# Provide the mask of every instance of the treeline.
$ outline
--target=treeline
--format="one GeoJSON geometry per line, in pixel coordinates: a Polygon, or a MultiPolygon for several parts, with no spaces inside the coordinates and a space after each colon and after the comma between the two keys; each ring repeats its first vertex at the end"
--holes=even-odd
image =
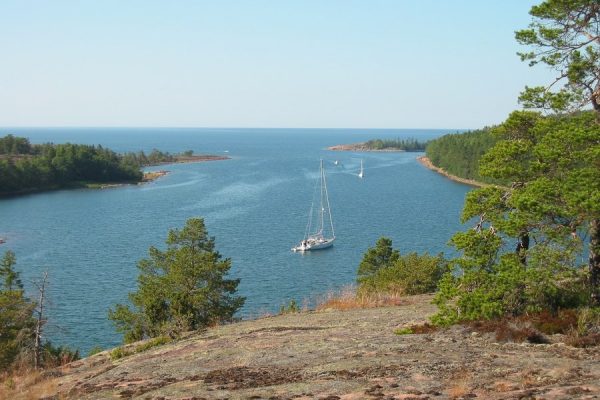
{"type": "Polygon", "coordinates": [[[74,144],[31,144],[27,138],[8,135],[0,139],[0,195],[24,193],[32,191],[74,187],[92,183],[107,183],[140,182],[143,177],[141,167],[176,161],[180,157],[186,157],[193,156],[193,151],[189,150],[181,154],[172,154],[155,149],[147,155],[143,152],[120,154],[101,146],[74,144]]]}
{"type": "Polygon", "coordinates": [[[486,128],[485,129],[477,130],[461,133],[449,134],[433,140],[428,143],[425,150],[427,156],[433,165],[443,169],[453,175],[463,178],[489,183],[501,183],[496,179],[481,176],[479,172],[479,161],[484,154],[495,145],[498,139],[492,135],[490,129],[486,128]]]}
{"type": "Polygon", "coordinates": [[[397,138],[395,139],[375,139],[367,141],[366,145],[369,149],[376,150],[395,149],[402,150],[411,152],[412,151],[424,151],[428,142],[421,142],[413,138],[407,139],[401,139],[397,138]]]}
{"type": "Polygon", "coordinates": [[[142,151],[135,153],[132,152],[123,154],[123,159],[125,163],[139,166],[140,167],[156,165],[166,163],[170,163],[178,161],[182,157],[193,157],[193,150],[188,150],[179,154],[172,154],[168,152],[164,152],[154,149],[147,155],[142,151]]]}
{"type": "Polygon", "coordinates": [[[140,181],[143,175],[139,164],[108,149],[98,146],[71,144],[30,144],[27,139],[9,135],[0,139],[0,195],[73,186],[85,183],[98,183],[140,181]]]}

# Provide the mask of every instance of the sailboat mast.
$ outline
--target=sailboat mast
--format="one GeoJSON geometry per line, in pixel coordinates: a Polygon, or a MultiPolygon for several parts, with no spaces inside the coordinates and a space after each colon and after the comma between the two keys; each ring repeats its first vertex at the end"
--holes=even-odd
{"type": "Polygon", "coordinates": [[[322,171],[322,175],[323,183],[322,185],[325,197],[326,204],[331,230],[332,238],[336,237],[335,236],[331,212],[328,196],[328,193],[326,181],[324,169],[322,171]]]}

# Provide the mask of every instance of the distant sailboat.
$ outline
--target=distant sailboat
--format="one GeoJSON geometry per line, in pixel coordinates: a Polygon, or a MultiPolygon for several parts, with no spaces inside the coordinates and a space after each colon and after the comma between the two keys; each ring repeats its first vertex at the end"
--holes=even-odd
{"type": "Polygon", "coordinates": [[[335,239],[335,236],[330,208],[326,183],[325,172],[323,165],[323,160],[320,161],[320,198],[318,206],[318,210],[315,210],[314,203],[314,199],[309,212],[309,218],[306,229],[304,239],[296,246],[291,249],[295,252],[301,252],[324,249],[332,246],[335,239]]]}
{"type": "Polygon", "coordinates": [[[334,166],[335,164],[336,166],[339,164],[338,160],[335,160],[334,162],[334,166]]]}
{"type": "Polygon", "coordinates": [[[361,158],[361,162],[360,171],[358,175],[359,178],[363,178],[364,176],[363,160],[361,158]]]}

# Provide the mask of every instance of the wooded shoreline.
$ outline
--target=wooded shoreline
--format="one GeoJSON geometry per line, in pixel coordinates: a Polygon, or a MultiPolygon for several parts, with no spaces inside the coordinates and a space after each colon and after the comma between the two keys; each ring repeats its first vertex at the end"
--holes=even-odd
{"type": "Polygon", "coordinates": [[[470,179],[463,178],[450,174],[443,169],[432,164],[430,160],[427,156],[421,156],[416,158],[423,166],[440,174],[453,181],[475,187],[485,187],[490,185],[470,179]]]}

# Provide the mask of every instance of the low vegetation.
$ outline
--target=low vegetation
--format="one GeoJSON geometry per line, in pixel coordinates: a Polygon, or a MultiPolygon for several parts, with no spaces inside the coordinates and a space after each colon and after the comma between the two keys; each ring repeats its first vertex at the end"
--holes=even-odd
{"type": "Polygon", "coordinates": [[[410,295],[434,292],[441,277],[449,270],[448,263],[441,253],[434,257],[426,253],[421,255],[414,253],[403,255],[392,248],[392,240],[382,237],[376,243],[375,247],[368,249],[359,266],[357,274],[358,293],[364,295],[384,294],[391,295],[410,295]]]}

